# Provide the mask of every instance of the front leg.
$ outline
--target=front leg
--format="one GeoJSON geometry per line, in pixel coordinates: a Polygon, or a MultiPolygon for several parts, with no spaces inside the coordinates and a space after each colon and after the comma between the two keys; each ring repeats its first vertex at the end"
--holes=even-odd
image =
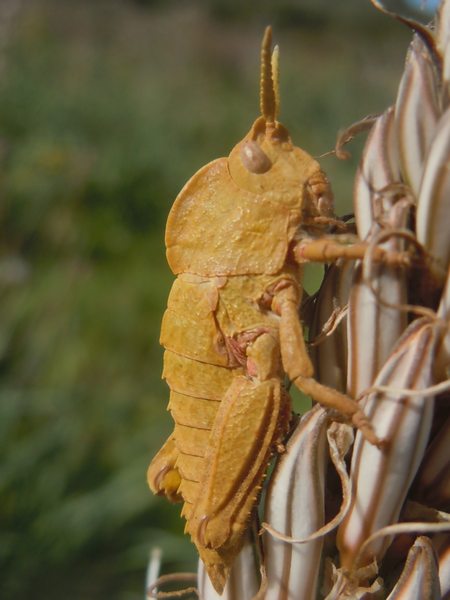
{"type": "MultiPolygon", "coordinates": [[[[299,241],[293,248],[293,254],[297,263],[314,262],[320,262],[327,263],[334,262],[340,259],[349,260],[363,260],[369,247],[369,243],[359,240],[357,236],[345,234],[346,235],[336,235],[322,236],[318,238],[306,238],[299,241]]],[[[390,266],[399,267],[411,266],[411,255],[406,252],[388,250],[379,246],[375,246],[371,251],[371,257],[374,262],[382,263],[390,266]]]]}
{"type": "Polygon", "coordinates": [[[274,288],[272,306],[273,310],[280,315],[280,344],[283,367],[289,378],[299,390],[324,406],[332,408],[351,418],[355,426],[359,428],[368,441],[379,447],[382,443],[375,434],[372,427],[367,418],[356,401],[348,396],[318,382],[314,377],[314,370],[306,348],[301,324],[298,314],[299,299],[300,295],[298,286],[293,280],[282,280],[274,288]]]}

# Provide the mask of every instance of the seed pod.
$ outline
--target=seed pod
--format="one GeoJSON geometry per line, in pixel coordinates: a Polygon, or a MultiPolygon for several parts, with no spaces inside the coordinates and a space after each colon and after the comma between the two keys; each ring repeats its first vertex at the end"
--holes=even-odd
{"type": "Polygon", "coordinates": [[[362,266],[358,265],[355,269],[352,289],[350,294],[347,324],[348,336],[348,379],[347,383],[349,394],[354,397],[358,397],[363,391],[371,386],[380,370],[406,326],[407,321],[405,312],[395,307],[406,302],[406,288],[405,275],[400,269],[389,267],[385,265],[377,265],[372,271],[370,287],[364,278],[362,266]],[[385,301],[390,303],[390,307],[380,303],[374,291],[385,301]]]}
{"type": "Polygon", "coordinates": [[[442,57],[442,78],[446,89],[444,94],[447,101],[450,99],[449,89],[450,77],[450,4],[449,0],[442,0],[438,11],[437,30],[436,35],[438,48],[442,57]]]}
{"type": "Polygon", "coordinates": [[[433,538],[433,546],[437,553],[440,585],[442,598],[448,599],[450,592],[450,534],[441,534],[443,535],[438,535],[433,538]]]}
{"type": "Polygon", "coordinates": [[[448,167],[450,156],[450,106],[443,114],[436,127],[436,134],[432,141],[425,165],[419,195],[417,214],[417,236],[418,240],[438,263],[441,270],[439,274],[445,273],[450,260],[450,242],[447,225],[450,208],[450,171],[448,167]]]}
{"type": "Polygon", "coordinates": [[[316,589],[320,563],[319,559],[324,537],[337,527],[344,517],[350,504],[351,490],[345,461],[345,457],[353,441],[353,430],[349,425],[334,423],[328,426],[329,417],[322,408],[314,407],[303,417],[290,440],[285,453],[276,467],[267,496],[265,517],[268,522],[262,525],[267,531],[264,537],[265,561],[267,572],[268,587],[265,600],[295,600],[300,597],[314,597],[316,589]],[[342,498],[340,510],[329,522],[321,526],[324,520],[324,486],[326,465],[323,440],[326,429],[330,458],[340,478],[342,487],[342,498]]]}
{"type": "MultiPolygon", "coordinates": [[[[274,528],[284,534],[297,538],[305,538],[324,525],[324,493],[325,471],[327,462],[326,449],[326,431],[329,421],[326,411],[319,407],[315,407],[302,418],[286,447],[286,453],[282,455],[273,473],[267,494],[264,520],[274,528]]],[[[305,544],[294,544],[280,540],[266,532],[264,536],[264,549],[268,586],[265,600],[293,600],[297,598],[313,598],[316,592],[323,539],[317,539],[305,544]]]]}
{"type": "Polygon", "coordinates": [[[385,112],[375,123],[368,137],[360,163],[355,177],[354,188],[354,205],[357,230],[361,239],[365,239],[377,221],[380,214],[386,212],[392,204],[392,196],[386,195],[382,191],[401,181],[399,160],[394,117],[394,107],[390,107],[385,112]]]}
{"type": "Polygon", "coordinates": [[[441,600],[441,593],[436,556],[432,545],[428,537],[422,536],[417,538],[410,550],[402,573],[397,583],[386,600],[441,600]]]}
{"type": "MultiPolygon", "coordinates": [[[[394,307],[406,302],[406,288],[405,275],[400,269],[384,265],[374,265],[370,278],[370,286],[363,276],[362,266],[358,264],[355,269],[350,296],[347,324],[348,332],[348,372],[347,391],[355,398],[365,389],[371,386],[375,378],[407,324],[405,312],[394,307]],[[391,305],[381,304],[373,290],[391,305]],[[373,340],[369,345],[366,340],[373,340]]],[[[355,180],[354,193],[354,200],[357,228],[359,236],[372,241],[381,231],[404,227],[408,216],[408,203],[398,199],[404,192],[399,185],[401,179],[393,108],[390,108],[377,120],[367,140],[355,180]]],[[[394,238],[379,246],[389,250],[400,250],[403,246],[394,238]]]]}
{"type": "MultiPolygon", "coordinates": [[[[442,294],[438,311],[438,317],[444,319],[448,322],[450,322],[450,265],[449,265],[447,274],[447,278],[445,287],[442,294]]],[[[450,334],[445,336],[441,350],[441,360],[444,365],[446,365],[447,375],[450,375],[450,371],[449,367],[450,363],[450,334]]]]}
{"type": "MultiPolygon", "coordinates": [[[[450,443],[450,415],[441,424],[433,439],[428,447],[414,486],[414,498],[425,504],[441,510],[450,511],[450,458],[448,450],[450,443]]],[[[450,270],[446,285],[442,294],[437,316],[448,323],[448,327],[438,351],[436,365],[441,371],[445,377],[450,364],[450,274],[450,270]]]]}
{"type": "Polygon", "coordinates": [[[245,540],[241,549],[235,559],[222,594],[218,594],[213,585],[201,560],[199,560],[198,567],[198,587],[200,600],[252,600],[257,593],[260,586],[259,561],[255,547],[255,536],[252,530],[249,530],[245,536],[245,540]]]}
{"type": "Polygon", "coordinates": [[[432,58],[426,46],[419,36],[415,35],[409,49],[404,72],[400,84],[395,107],[395,118],[399,151],[403,180],[411,189],[415,197],[418,197],[420,184],[425,158],[432,139],[436,130],[441,110],[438,86],[438,74],[432,58]]]}
{"type": "Polygon", "coordinates": [[[370,393],[366,403],[366,409],[378,434],[387,441],[383,450],[368,446],[357,434],[352,458],[351,475],[354,493],[352,506],[338,533],[338,543],[343,567],[350,570],[371,562],[375,556],[379,561],[390,543],[388,538],[376,540],[365,552],[359,565],[354,564],[354,558],[365,539],[379,529],[396,521],[409,488],[424,454],[431,426],[433,411],[433,401],[424,391],[424,395],[401,393],[395,392],[400,388],[420,391],[436,383],[434,364],[437,350],[445,332],[439,322],[433,322],[425,317],[412,323],[405,332],[375,381],[374,387],[385,386],[393,391],[388,393],[370,393]]]}

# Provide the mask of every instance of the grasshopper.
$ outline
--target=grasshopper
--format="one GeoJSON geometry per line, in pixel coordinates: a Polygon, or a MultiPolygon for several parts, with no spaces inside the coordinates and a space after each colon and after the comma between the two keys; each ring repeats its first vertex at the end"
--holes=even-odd
{"type": "Polygon", "coordinates": [[[316,160],[292,143],[287,129],[277,120],[279,107],[277,47],[272,54],[271,28],[267,27],[261,48],[260,114],[243,140],[236,145],[227,158],[220,158],[204,166],[187,182],[175,201],[168,218],[166,232],[167,260],[176,277],[163,319],[160,340],[165,349],[163,375],[170,388],[169,408],[175,423],[173,432],[148,468],[148,482],[153,492],[183,503],[182,515],[186,520],[185,531],[190,534],[216,590],[221,593],[259,495],[262,482],[271,456],[282,449],[291,418],[291,401],[283,383],[286,375],[301,391],[324,406],[331,407],[351,419],[371,443],[381,444],[355,400],[316,381],[306,347],[298,309],[302,298],[302,263],[309,261],[328,262],[342,257],[352,259],[364,257],[364,243],[344,245],[327,233],[336,222],[330,185],[316,160]]]}

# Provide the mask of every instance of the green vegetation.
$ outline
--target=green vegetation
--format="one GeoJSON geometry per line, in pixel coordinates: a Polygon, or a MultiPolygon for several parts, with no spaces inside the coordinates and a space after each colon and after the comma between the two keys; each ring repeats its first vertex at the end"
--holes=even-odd
{"type": "MultiPolygon", "coordinates": [[[[164,260],[163,231],[166,214],[176,193],[196,168],[227,152],[249,127],[258,111],[258,49],[264,25],[271,20],[281,46],[282,118],[300,145],[317,155],[332,149],[337,129],[369,113],[383,110],[393,96],[409,33],[360,2],[347,2],[355,9],[336,14],[341,5],[306,2],[301,12],[294,2],[272,3],[182,2],[70,2],[38,0],[23,4],[7,26],[8,43],[2,51],[0,81],[0,284],[1,298],[0,353],[0,523],[0,596],[5,599],[142,599],[148,549],[159,544],[168,570],[196,568],[194,551],[183,533],[178,509],[150,495],[144,478],[147,464],[170,430],[171,422],[165,410],[168,393],[160,378],[162,355],[158,342],[159,325],[172,277],[164,260]]],[[[339,212],[349,212],[354,161],[343,165],[330,156],[322,161],[337,191],[339,212]]]]}

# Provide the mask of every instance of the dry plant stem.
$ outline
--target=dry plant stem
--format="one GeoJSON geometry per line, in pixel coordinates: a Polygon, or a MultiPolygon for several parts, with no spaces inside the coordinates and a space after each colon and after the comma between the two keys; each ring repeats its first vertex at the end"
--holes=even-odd
{"type": "Polygon", "coordinates": [[[171,592],[166,592],[154,591],[158,588],[169,583],[184,582],[192,581],[196,583],[197,581],[197,574],[186,572],[160,576],[155,582],[148,587],[146,592],[147,598],[179,598],[193,593],[198,596],[198,591],[196,587],[190,587],[171,592]]]}
{"type": "Polygon", "coordinates": [[[348,311],[348,305],[344,305],[346,306],[334,308],[329,318],[324,325],[320,333],[308,342],[309,347],[317,346],[324,342],[327,338],[333,334],[342,321],[346,318],[348,311]]]}
{"type": "Polygon", "coordinates": [[[362,557],[369,546],[374,542],[386,537],[389,537],[402,534],[421,533],[428,534],[437,533],[450,532],[450,522],[443,523],[443,522],[436,523],[424,522],[411,522],[407,523],[397,523],[380,529],[366,539],[364,542],[355,558],[355,563],[356,565],[362,561],[362,557]]]}
{"type": "Polygon", "coordinates": [[[431,31],[426,26],[415,20],[399,15],[392,11],[387,10],[379,0],[370,0],[373,5],[380,11],[406,25],[410,30],[418,33],[432,54],[434,60],[437,64],[441,64],[441,56],[436,47],[435,39],[431,31]]]}
{"type": "Polygon", "coordinates": [[[407,395],[407,396],[416,397],[433,398],[438,395],[445,392],[450,391],[450,379],[436,384],[432,385],[419,390],[415,390],[410,388],[403,388],[391,386],[379,385],[375,385],[363,391],[358,399],[359,400],[370,394],[383,394],[387,396],[397,397],[407,395]]]}
{"type": "Polygon", "coordinates": [[[339,132],[336,141],[334,152],[336,157],[341,160],[346,160],[350,158],[351,154],[343,149],[346,144],[353,140],[355,136],[367,131],[372,127],[380,115],[367,115],[366,117],[352,124],[339,132]]]}
{"type": "Polygon", "coordinates": [[[423,521],[435,523],[450,523],[450,513],[432,508],[419,502],[411,500],[407,500],[402,510],[401,516],[403,521],[423,521]]]}
{"type": "MultiPolygon", "coordinates": [[[[146,576],[146,588],[153,586],[153,582],[155,582],[159,575],[161,564],[162,552],[160,548],[157,547],[152,549],[150,553],[146,576]]],[[[157,588],[152,587],[154,591],[157,591],[157,588]]]]}

